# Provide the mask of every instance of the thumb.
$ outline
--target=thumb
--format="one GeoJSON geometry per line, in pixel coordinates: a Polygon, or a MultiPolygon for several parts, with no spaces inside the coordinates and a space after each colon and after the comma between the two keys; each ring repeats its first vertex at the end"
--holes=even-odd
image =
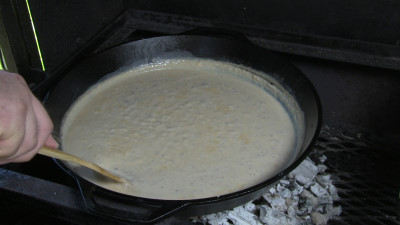
{"type": "Polygon", "coordinates": [[[44,146],[46,146],[50,148],[57,149],[58,149],[59,145],[57,141],[56,141],[52,135],[50,135],[46,141],[45,140],[44,146]]]}

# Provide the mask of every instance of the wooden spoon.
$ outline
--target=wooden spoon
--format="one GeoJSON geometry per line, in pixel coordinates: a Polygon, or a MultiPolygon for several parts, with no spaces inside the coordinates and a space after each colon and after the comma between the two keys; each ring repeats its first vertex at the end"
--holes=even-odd
{"type": "Polygon", "coordinates": [[[95,164],[82,159],[68,153],[59,150],[53,149],[46,147],[42,147],[42,149],[38,152],[39,154],[55,158],[66,161],[73,162],[93,170],[111,179],[116,181],[125,183],[127,181],[126,180],[118,176],[112,174],[106,170],[99,166],[95,164]]]}

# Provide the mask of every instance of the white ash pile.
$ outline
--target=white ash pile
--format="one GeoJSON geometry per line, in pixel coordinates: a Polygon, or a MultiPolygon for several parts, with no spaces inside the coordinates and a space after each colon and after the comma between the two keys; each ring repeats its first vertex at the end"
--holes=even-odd
{"type": "Polygon", "coordinates": [[[335,187],[332,183],[330,175],[325,172],[327,168],[323,163],[327,160],[325,156],[320,156],[318,166],[309,158],[305,160],[294,170],[268,191],[259,199],[235,208],[231,210],[199,217],[195,220],[204,224],[219,225],[229,225],[233,224],[242,225],[251,225],[266,224],[270,225],[295,224],[315,224],[320,225],[327,224],[328,220],[339,216],[341,212],[341,206],[335,206],[334,202],[340,199],[335,187]]]}

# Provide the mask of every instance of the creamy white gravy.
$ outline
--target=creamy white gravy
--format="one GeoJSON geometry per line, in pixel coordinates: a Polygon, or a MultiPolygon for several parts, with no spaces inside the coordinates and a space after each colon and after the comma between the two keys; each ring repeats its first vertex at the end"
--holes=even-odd
{"type": "Polygon", "coordinates": [[[255,185],[275,175],[290,163],[297,152],[296,141],[296,130],[292,121],[284,106],[269,92],[252,82],[254,74],[248,70],[226,63],[207,60],[172,60],[172,61],[140,67],[109,78],[87,91],[71,108],[64,121],[62,129],[62,146],[63,150],[98,164],[130,181],[132,185],[122,185],[102,179],[86,169],[71,165],[73,169],[92,182],[111,190],[126,194],[148,198],[165,199],[193,199],[217,196],[234,192],[255,185]]]}

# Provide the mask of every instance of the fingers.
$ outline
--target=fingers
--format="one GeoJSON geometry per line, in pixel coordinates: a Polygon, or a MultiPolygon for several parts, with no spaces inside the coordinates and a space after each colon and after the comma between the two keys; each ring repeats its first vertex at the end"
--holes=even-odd
{"type": "Polygon", "coordinates": [[[25,136],[21,145],[18,151],[14,156],[9,158],[11,160],[14,162],[25,162],[30,160],[33,158],[43,145],[48,144],[48,147],[58,148],[58,143],[54,139],[51,134],[53,128],[53,124],[48,115],[46,111],[40,102],[32,95],[31,102],[32,106],[28,112],[26,122],[25,132],[25,136]]]}
{"type": "Polygon", "coordinates": [[[24,139],[25,135],[25,131],[26,117],[28,109],[23,102],[17,101],[10,101],[2,100],[0,103],[0,161],[3,159],[7,159],[16,155],[24,139]]]}
{"type": "Polygon", "coordinates": [[[8,74],[5,76],[0,75],[0,164],[12,162],[22,162],[29,161],[40,149],[44,145],[54,148],[58,148],[58,144],[51,135],[53,124],[43,106],[31,92],[22,78],[17,75],[8,74]]]}
{"type": "Polygon", "coordinates": [[[10,107],[13,109],[8,112],[13,116],[11,116],[10,125],[16,129],[9,129],[2,138],[2,142],[0,146],[3,151],[0,159],[3,163],[8,162],[24,162],[29,160],[36,154],[39,142],[38,136],[40,132],[37,121],[35,113],[30,103],[25,103],[24,110],[22,110],[22,107],[10,107]]]}
{"type": "Polygon", "coordinates": [[[52,148],[58,148],[58,144],[56,140],[53,138],[51,134],[53,129],[53,124],[47,112],[41,103],[34,97],[32,101],[33,105],[33,108],[35,112],[39,132],[38,133],[38,145],[36,150],[39,151],[42,146],[45,145],[52,148]]]}
{"type": "Polygon", "coordinates": [[[36,116],[34,111],[31,105],[28,108],[25,121],[25,126],[24,137],[19,148],[17,152],[14,156],[9,158],[21,158],[18,162],[30,160],[34,155],[34,154],[30,153],[30,151],[34,151],[37,147],[39,143],[38,135],[40,131],[38,125],[36,116]],[[26,157],[27,153],[28,154],[32,157],[26,157]]]}
{"type": "Polygon", "coordinates": [[[54,137],[50,135],[44,144],[44,146],[46,146],[50,148],[57,149],[59,148],[59,143],[53,138],[54,137]]]}

